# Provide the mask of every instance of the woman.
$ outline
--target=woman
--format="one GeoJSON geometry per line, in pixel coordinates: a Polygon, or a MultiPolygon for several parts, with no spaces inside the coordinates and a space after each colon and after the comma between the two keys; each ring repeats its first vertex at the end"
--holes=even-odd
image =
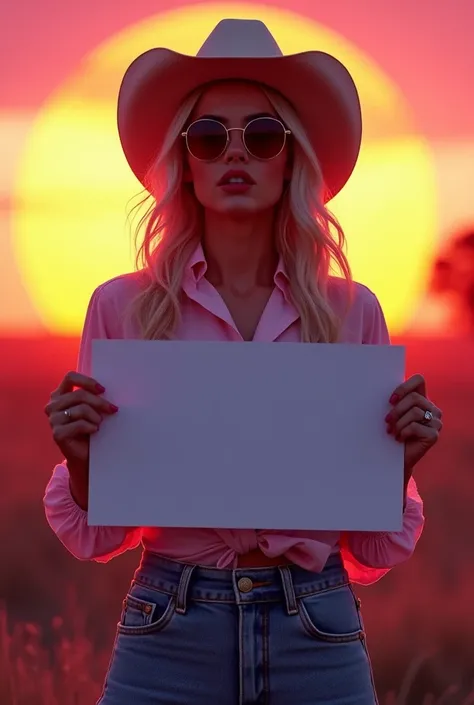
{"type": "Polygon", "coordinates": [[[145,550],[123,608],[101,705],[269,703],[275,705],[328,703],[368,705],[376,700],[359,608],[350,583],[370,584],[411,555],[423,525],[422,504],[411,476],[414,465],[438,439],[441,412],[427,399],[423,377],[415,376],[393,391],[386,429],[405,445],[405,502],[402,531],[393,534],[286,531],[94,527],[87,526],[87,484],[90,435],[98,432],[105,417],[118,411],[104,398],[104,388],[90,376],[90,346],[93,338],[201,339],[206,340],[389,343],[384,318],[375,296],[365,287],[351,283],[349,267],[342,250],[344,234],[324,204],[343,187],[355,165],[360,144],[361,122],[357,92],[346,69],[332,57],[316,52],[284,58],[266,27],[261,22],[224,20],[212,32],[197,57],[183,57],[165,49],[151,50],[137,59],[125,74],[119,98],[119,131],[128,163],[153,196],[153,204],[144,221],[145,235],[141,249],[145,266],[140,272],[116,278],[98,288],[91,299],[82,339],[78,371],[67,374],[45,409],[65,461],[57,467],[44,497],[48,521],[62,542],[77,558],[104,561],[143,542],[145,550]],[[343,278],[328,277],[331,259],[340,267],[343,278]]]}

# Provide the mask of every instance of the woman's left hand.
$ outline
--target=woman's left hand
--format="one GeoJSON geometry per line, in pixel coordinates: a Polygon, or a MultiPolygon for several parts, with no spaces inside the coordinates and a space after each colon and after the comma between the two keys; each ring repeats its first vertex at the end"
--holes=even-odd
{"type": "Polygon", "coordinates": [[[387,432],[393,434],[398,441],[405,443],[405,485],[410,478],[415,465],[438,440],[442,427],[442,411],[431,402],[427,396],[425,378],[417,373],[395,389],[390,400],[393,408],[386,417],[387,427],[387,432]]]}

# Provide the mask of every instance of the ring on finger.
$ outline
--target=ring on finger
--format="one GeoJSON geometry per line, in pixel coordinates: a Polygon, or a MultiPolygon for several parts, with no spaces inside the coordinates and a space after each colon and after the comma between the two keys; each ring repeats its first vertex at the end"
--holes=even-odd
{"type": "Polygon", "coordinates": [[[72,418],[71,410],[70,409],[66,409],[64,412],[65,417],[66,415],[67,421],[70,421],[72,418]]]}
{"type": "Polygon", "coordinates": [[[433,413],[429,410],[426,410],[424,413],[423,418],[423,422],[426,426],[427,425],[432,421],[434,417],[433,413]]]}

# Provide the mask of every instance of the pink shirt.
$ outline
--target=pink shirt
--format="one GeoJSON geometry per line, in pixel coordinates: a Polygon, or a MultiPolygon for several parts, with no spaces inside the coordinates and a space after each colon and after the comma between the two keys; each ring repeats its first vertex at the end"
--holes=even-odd
{"type": "MultiPolygon", "coordinates": [[[[51,527],[68,550],[79,559],[105,562],[142,542],[144,547],[169,558],[185,562],[222,568],[236,567],[238,555],[259,548],[266,555],[272,557],[283,555],[290,561],[312,571],[321,571],[331,553],[341,550],[351,580],[363,584],[375,582],[393,567],[410,557],[421,534],[424,522],[422,502],[418,494],[414,479],[410,481],[402,531],[389,533],[299,531],[162,528],[95,527],[87,525],[87,513],[74,502],[69,491],[68,470],[65,462],[56,466],[46,490],[44,501],[47,519],[51,527]]],[[[180,340],[202,340],[243,341],[222,298],[205,277],[207,267],[202,248],[198,247],[187,267],[183,282],[182,320],[176,335],[180,340]]],[[[139,333],[132,321],[123,315],[128,302],[139,290],[141,274],[133,273],[115,278],[98,287],[90,301],[81,342],[78,369],[85,374],[91,374],[91,340],[99,338],[140,338],[139,333]]],[[[300,340],[299,316],[288,296],[288,280],[281,262],[274,276],[275,286],[255,332],[254,341],[296,342],[300,340]]],[[[354,303],[343,327],[341,342],[364,344],[389,344],[389,337],[381,308],[374,294],[362,285],[356,283],[354,303]]],[[[343,311],[345,283],[340,279],[332,278],[329,287],[330,300],[336,312],[343,311]]]]}

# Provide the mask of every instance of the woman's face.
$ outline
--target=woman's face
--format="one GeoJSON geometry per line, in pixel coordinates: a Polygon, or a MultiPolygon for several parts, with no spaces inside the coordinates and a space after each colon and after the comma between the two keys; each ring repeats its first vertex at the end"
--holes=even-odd
{"type": "MultiPolygon", "coordinates": [[[[229,143],[223,154],[214,161],[202,161],[196,158],[186,150],[186,180],[193,183],[196,197],[204,208],[234,218],[245,218],[274,207],[281,197],[285,179],[289,179],[288,152],[287,144],[278,156],[268,160],[258,159],[251,155],[245,148],[240,130],[231,130],[229,134],[229,143]],[[243,178],[244,183],[238,183],[243,178]]],[[[227,83],[209,87],[199,100],[191,116],[190,123],[205,116],[216,119],[228,128],[245,128],[252,118],[260,115],[278,117],[267,98],[256,85],[242,83],[227,83]]]]}

